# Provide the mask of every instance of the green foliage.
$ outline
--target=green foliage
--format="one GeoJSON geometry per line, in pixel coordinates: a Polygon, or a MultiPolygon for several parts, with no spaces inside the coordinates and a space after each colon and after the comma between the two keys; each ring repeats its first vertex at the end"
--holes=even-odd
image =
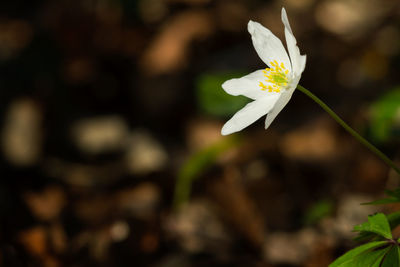
{"type": "Polygon", "coordinates": [[[321,200],[312,205],[307,211],[305,215],[303,220],[306,225],[314,224],[321,220],[323,218],[333,213],[334,205],[332,201],[330,200],[321,200]]]}
{"type": "Polygon", "coordinates": [[[347,264],[339,265],[343,267],[345,266],[352,267],[365,267],[369,266],[374,267],[379,267],[381,264],[383,259],[390,249],[390,247],[386,247],[384,248],[368,250],[358,255],[351,261],[347,264]]]}
{"type": "Polygon", "coordinates": [[[246,105],[249,101],[249,99],[243,96],[232,96],[228,94],[223,90],[221,86],[225,81],[234,77],[240,77],[244,75],[241,73],[229,73],[227,74],[204,74],[200,76],[197,80],[196,84],[197,90],[197,101],[200,108],[207,114],[219,117],[225,117],[230,116],[246,105]]]}
{"type": "MultiPolygon", "coordinates": [[[[375,233],[363,231],[364,232],[360,232],[359,235],[353,240],[360,241],[367,241],[376,240],[380,238],[380,236],[377,236],[375,233]]],[[[400,224],[400,211],[396,212],[395,212],[388,215],[386,217],[390,226],[390,229],[393,229],[400,224]]]]}
{"type": "Polygon", "coordinates": [[[191,190],[191,186],[193,182],[198,176],[212,165],[216,160],[219,155],[231,148],[236,146],[240,144],[240,139],[236,136],[230,136],[224,138],[220,141],[214,144],[199,151],[190,157],[184,164],[178,173],[177,180],[175,185],[174,200],[173,204],[175,208],[187,201],[190,195],[191,190]]]}
{"type": "Polygon", "coordinates": [[[400,266],[400,253],[398,241],[392,239],[391,229],[397,225],[400,220],[400,212],[395,212],[386,217],[383,213],[378,213],[374,215],[368,216],[368,222],[355,226],[353,230],[360,232],[360,236],[364,238],[368,237],[374,239],[381,239],[378,241],[372,241],[357,247],[349,251],[334,261],[329,267],[355,267],[374,266],[379,267],[400,266]]]}
{"type": "Polygon", "coordinates": [[[383,213],[376,213],[378,214],[368,216],[368,222],[362,223],[364,224],[356,225],[353,230],[361,233],[365,232],[370,233],[374,233],[383,237],[387,239],[392,239],[392,236],[390,226],[388,221],[386,217],[383,213]]]}
{"type": "Polygon", "coordinates": [[[390,197],[382,199],[366,203],[362,203],[365,205],[378,205],[382,204],[395,203],[400,202],[400,188],[398,188],[394,190],[385,190],[385,193],[390,197]]]}
{"type": "Polygon", "coordinates": [[[370,231],[369,229],[372,227],[381,228],[385,229],[385,233],[387,234],[387,226],[385,221],[387,221],[389,226],[389,233],[391,228],[392,230],[391,224],[388,217],[384,217],[386,216],[382,214],[375,214],[377,215],[369,216],[368,221],[362,225],[358,225],[354,227],[354,231],[358,231],[359,233],[357,237],[353,240],[360,241],[368,241],[377,240],[381,239],[382,234],[381,234],[376,231],[370,231]]]}
{"type": "Polygon", "coordinates": [[[386,254],[385,259],[382,263],[382,265],[378,265],[382,267],[387,267],[400,266],[400,261],[399,259],[400,255],[399,246],[397,245],[393,245],[391,246],[390,247],[390,251],[386,254]]]}
{"type": "Polygon", "coordinates": [[[375,241],[357,247],[349,251],[337,259],[332,263],[328,266],[331,267],[339,267],[354,266],[355,261],[360,260],[360,256],[364,256],[366,252],[371,252],[380,248],[381,248],[387,244],[387,242],[385,241],[375,241]]]}
{"type": "Polygon", "coordinates": [[[400,125],[400,88],[396,88],[389,92],[372,104],[371,109],[371,134],[374,139],[379,142],[384,142],[394,137],[396,130],[396,128],[399,133],[400,125]]]}

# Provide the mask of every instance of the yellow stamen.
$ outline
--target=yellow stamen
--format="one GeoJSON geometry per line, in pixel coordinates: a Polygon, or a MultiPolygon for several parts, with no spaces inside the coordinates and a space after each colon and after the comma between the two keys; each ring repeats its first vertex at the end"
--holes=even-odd
{"type": "Polygon", "coordinates": [[[282,88],[286,87],[289,83],[289,77],[288,79],[289,70],[287,70],[283,62],[279,64],[276,59],[272,61],[270,61],[270,68],[265,68],[267,69],[263,70],[264,75],[262,75],[266,78],[265,82],[268,84],[266,85],[262,82],[259,83],[259,85],[263,91],[268,90],[268,92],[280,92],[282,88]]]}
{"type": "Polygon", "coordinates": [[[259,82],[259,86],[261,87],[261,90],[265,90],[268,88],[261,82],[259,82]]]}

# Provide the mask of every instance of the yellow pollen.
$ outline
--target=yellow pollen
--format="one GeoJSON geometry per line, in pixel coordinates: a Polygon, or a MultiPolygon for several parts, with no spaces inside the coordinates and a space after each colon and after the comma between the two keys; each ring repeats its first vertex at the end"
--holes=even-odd
{"type": "Polygon", "coordinates": [[[261,90],[267,90],[267,87],[261,82],[260,81],[259,85],[261,88],[261,90]]]}
{"type": "Polygon", "coordinates": [[[282,88],[286,87],[289,83],[289,79],[287,75],[289,74],[289,70],[287,70],[283,62],[279,64],[276,60],[272,60],[269,65],[272,67],[264,69],[263,71],[264,75],[263,76],[267,78],[265,81],[269,85],[266,85],[262,82],[259,83],[259,85],[263,91],[268,90],[268,92],[280,92],[282,88]]]}

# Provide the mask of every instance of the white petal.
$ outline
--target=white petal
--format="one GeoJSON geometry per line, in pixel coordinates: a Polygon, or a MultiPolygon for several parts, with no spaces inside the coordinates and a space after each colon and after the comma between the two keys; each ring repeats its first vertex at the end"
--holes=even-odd
{"type": "Polygon", "coordinates": [[[303,71],[305,67],[306,57],[305,55],[300,55],[300,52],[298,47],[296,44],[297,42],[294,36],[289,23],[286,12],[284,8],[282,8],[282,14],[281,12],[282,21],[285,27],[285,36],[288,49],[292,65],[293,76],[300,76],[303,71]]]}
{"type": "Polygon", "coordinates": [[[253,44],[256,51],[259,56],[267,65],[271,67],[269,62],[276,60],[279,64],[284,62],[285,67],[291,72],[291,66],[290,62],[289,57],[280,39],[275,36],[272,32],[257,22],[249,21],[248,26],[248,30],[251,35],[253,44]]]}
{"type": "Polygon", "coordinates": [[[268,92],[261,90],[259,83],[262,82],[268,87],[269,83],[265,82],[266,77],[265,79],[264,75],[263,70],[258,70],[247,75],[240,78],[231,79],[223,83],[222,87],[228,94],[236,96],[239,95],[243,95],[254,100],[265,96],[268,92]]]}
{"type": "Polygon", "coordinates": [[[286,105],[289,101],[290,100],[297,85],[298,81],[297,79],[296,85],[293,84],[291,89],[289,89],[283,92],[280,96],[273,108],[268,114],[265,121],[265,129],[267,129],[271,124],[276,117],[286,105]],[[294,89],[293,87],[294,85],[294,89]]]}
{"type": "Polygon", "coordinates": [[[221,131],[221,135],[227,135],[241,130],[248,126],[257,120],[262,116],[266,114],[272,109],[279,98],[280,93],[270,93],[262,98],[256,100],[248,104],[243,108],[236,113],[228,122],[226,122],[221,131]]]}

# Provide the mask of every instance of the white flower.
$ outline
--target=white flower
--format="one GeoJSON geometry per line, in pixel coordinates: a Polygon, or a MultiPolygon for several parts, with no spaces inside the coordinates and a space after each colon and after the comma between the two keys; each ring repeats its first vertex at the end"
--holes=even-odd
{"type": "Polygon", "coordinates": [[[241,130],[248,126],[266,114],[265,129],[267,129],[278,114],[288,102],[296,88],[305,67],[306,59],[306,55],[301,55],[289,23],[285,9],[282,8],[281,18],[285,28],[285,32],[286,42],[289,54],[286,51],[281,41],[269,30],[258,23],[253,21],[249,21],[248,26],[248,30],[251,35],[253,44],[256,51],[259,56],[270,68],[258,70],[247,75],[241,78],[228,80],[222,84],[223,89],[229,94],[236,96],[243,95],[254,100],[236,113],[223,127],[221,131],[222,135],[227,135],[241,130]]]}

